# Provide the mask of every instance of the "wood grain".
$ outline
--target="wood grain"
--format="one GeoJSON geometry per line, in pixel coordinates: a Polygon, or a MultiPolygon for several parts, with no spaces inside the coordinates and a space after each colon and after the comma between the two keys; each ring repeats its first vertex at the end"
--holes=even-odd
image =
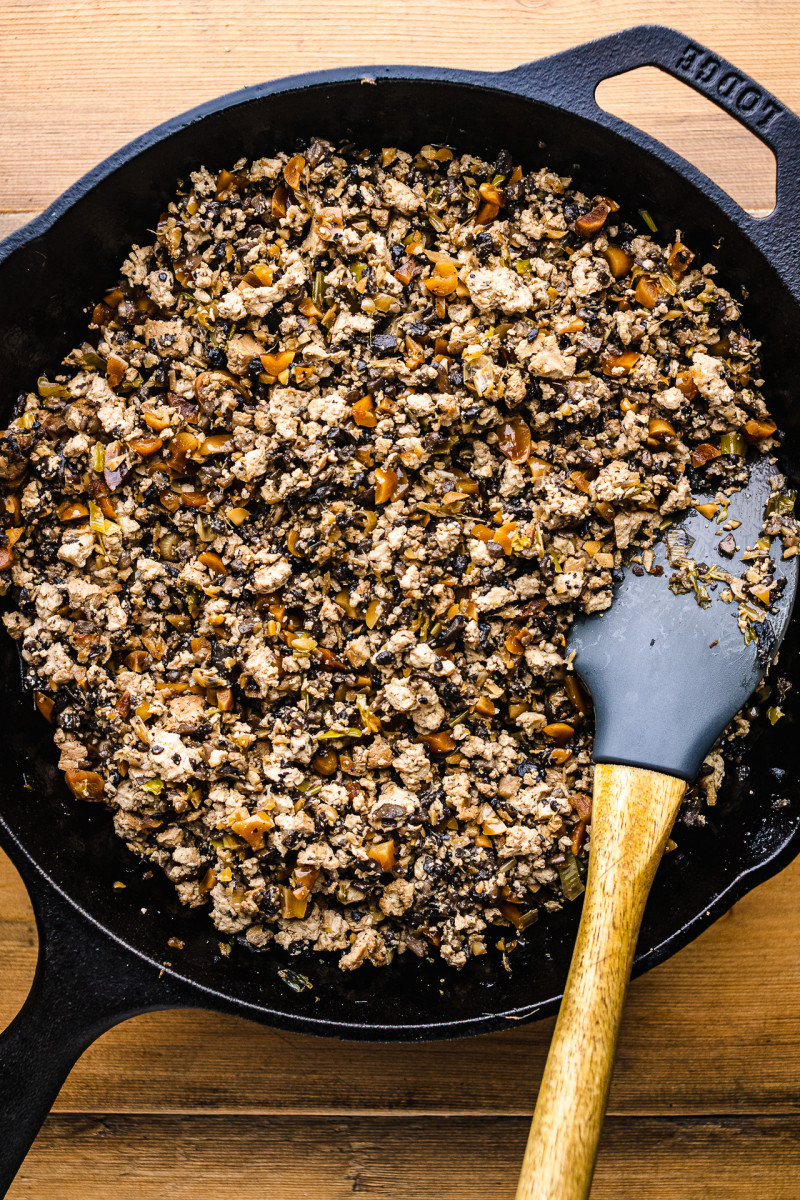
{"type": "Polygon", "coordinates": [[[595,767],[592,812],[592,842],[586,893],[567,982],[540,1086],[516,1194],[517,1200],[586,1200],[590,1191],[632,961],[647,898],[686,788],[685,781],[652,771],[626,766],[599,764],[595,767]]]}
{"type": "MultiPolygon", "coordinates": [[[[530,1118],[553,1027],[552,1019],[475,1039],[413,1046],[342,1043],[262,1028],[233,1017],[192,1011],[146,1014],[113,1029],[86,1051],[63,1088],[55,1109],[62,1113],[295,1114],[512,1115],[530,1118]]],[[[643,1116],[800,1112],[800,947],[800,863],[799,859],[781,875],[755,891],[677,956],[631,984],[609,1102],[609,1113],[643,1116]]],[[[36,939],[25,891],[7,859],[0,857],[0,1025],[5,1026],[21,1005],[34,973],[36,939]]]]}
{"type": "MultiPolygon", "coordinates": [[[[167,117],[220,94],[262,80],[321,67],[409,61],[498,71],[630,25],[661,20],[708,44],[756,78],[792,108],[800,109],[800,76],[796,69],[798,27],[790,0],[765,5],[762,0],[657,2],[610,0],[588,6],[584,0],[305,0],[300,12],[291,3],[249,0],[160,0],[155,7],[143,0],[17,0],[0,5],[0,69],[4,83],[0,129],[0,211],[38,211],[99,159],[167,117]]],[[[764,208],[764,178],[748,154],[749,135],[722,116],[707,120],[708,106],[689,89],[675,83],[666,102],[663,79],[657,74],[629,87],[623,98],[629,116],[643,119],[705,169],[738,183],[746,204],[764,208]]]]}
{"type": "MultiPolygon", "coordinates": [[[[198,1193],[257,1195],[264,1200],[335,1200],[361,1191],[398,1200],[475,1200],[512,1194],[553,1024],[549,1021],[465,1042],[383,1047],[335,1043],[272,1031],[211,1013],[176,1012],[145,1015],[111,1031],[83,1054],[11,1192],[13,1200],[194,1200],[198,1193]]],[[[101,158],[151,126],[203,100],[261,80],[304,70],[357,63],[414,62],[499,70],[638,22],[671,23],[733,61],[796,110],[800,110],[800,29],[791,0],[654,0],[376,0],[306,0],[302,6],[269,0],[9,0],[0,7],[0,64],[4,85],[0,108],[0,236],[7,236],[101,158]]],[[[751,895],[684,951],[630,986],[593,1200],[664,1200],[687,1196],[720,1200],[798,1200],[800,1133],[800,861],[751,895]]],[[[679,150],[750,208],[768,209],[773,194],[769,159],[743,130],[692,92],[653,70],[602,85],[601,102],[679,150]]],[[[36,941],[29,905],[14,870],[0,855],[0,1025],[17,1012],[33,977],[36,941]]]]}
{"type": "MultiPolygon", "coordinates": [[[[9,1199],[142,1200],[197,1200],[198,1196],[239,1196],[270,1200],[343,1200],[362,1195],[388,1200],[501,1200],[512,1195],[528,1124],[522,1118],[363,1118],[254,1118],[165,1116],[155,1122],[143,1116],[56,1116],[47,1122],[8,1195],[9,1199]]],[[[797,1200],[800,1171],[800,1118],[755,1117],[741,1118],[610,1118],[592,1193],[593,1200],[739,1200],[797,1200]]]]}

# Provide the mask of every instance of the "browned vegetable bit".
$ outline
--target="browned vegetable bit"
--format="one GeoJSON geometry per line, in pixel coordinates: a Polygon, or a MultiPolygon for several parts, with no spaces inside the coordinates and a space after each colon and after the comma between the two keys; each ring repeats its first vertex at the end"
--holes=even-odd
{"type": "Polygon", "coordinates": [[[67,784],[75,796],[83,800],[97,801],[103,798],[105,787],[103,778],[96,772],[82,770],[68,769],[65,774],[67,784]]]}
{"type": "Polygon", "coordinates": [[[612,275],[615,279],[619,279],[623,278],[630,273],[634,263],[634,257],[621,247],[609,244],[603,253],[612,275]]]}
{"type": "Polygon", "coordinates": [[[611,210],[607,200],[599,200],[593,208],[578,218],[575,222],[575,231],[584,236],[591,236],[600,231],[604,225],[611,210]]]}

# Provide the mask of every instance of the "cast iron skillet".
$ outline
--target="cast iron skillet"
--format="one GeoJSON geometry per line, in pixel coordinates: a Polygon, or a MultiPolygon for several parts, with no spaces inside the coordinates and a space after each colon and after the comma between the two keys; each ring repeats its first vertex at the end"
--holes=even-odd
{"type": "MultiPolygon", "coordinates": [[[[0,246],[0,397],[6,419],[16,395],[82,337],[85,312],[114,278],[128,245],[144,239],[179,179],[201,163],[214,168],[302,143],[311,135],[409,147],[442,140],[491,157],[503,146],[528,167],[544,161],[585,181],[591,194],[604,190],[652,214],[665,237],[679,224],[690,244],[715,258],[725,279],[748,289],[747,319],[762,338],[770,404],[786,432],[786,459],[792,463],[798,435],[798,413],[791,400],[800,342],[800,244],[795,194],[800,168],[800,121],[743,73],[673,30],[648,25],[500,74],[398,66],[339,70],[269,82],[211,102],[157,128],[96,167],[40,217],[0,246]],[[647,64],[657,65],[711,98],[769,145],[778,159],[777,208],[763,221],[748,215],[698,171],[649,137],[597,108],[594,91],[602,79],[647,64]]],[[[579,914],[574,906],[534,927],[508,974],[491,954],[457,973],[404,956],[387,969],[344,973],[321,956],[299,961],[274,950],[259,956],[238,947],[225,959],[206,915],[180,910],[165,879],[143,880],[143,869],[113,836],[108,813],[73,801],[56,770],[51,731],[22,690],[15,646],[3,639],[0,717],[6,740],[6,774],[0,816],[0,842],[18,866],[31,895],[39,932],[40,956],[34,985],[22,1011],[0,1040],[0,1185],[4,1193],[74,1061],[98,1034],[136,1012],[179,1006],[215,1008],[274,1026],[343,1038],[410,1041],[481,1033],[554,1012],[561,994],[579,914]],[[183,939],[185,950],[169,950],[168,937],[183,939]]],[[[800,782],[793,728],[794,692],[782,704],[788,715],[772,729],[758,724],[746,759],[730,774],[720,803],[703,828],[679,830],[679,848],[660,869],[643,925],[635,971],[643,972],[687,943],[752,887],[784,866],[799,851],[800,782]]],[[[780,658],[784,675],[797,678],[797,621],[780,658]]]]}

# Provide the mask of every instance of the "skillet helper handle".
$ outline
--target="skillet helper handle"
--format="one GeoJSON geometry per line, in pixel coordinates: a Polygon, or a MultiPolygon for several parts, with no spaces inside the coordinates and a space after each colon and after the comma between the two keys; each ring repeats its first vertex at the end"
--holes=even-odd
{"type": "Polygon", "coordinates": [[[600,82],[644,66],[656,66],[712,101],[749,130],[772,150],[776,159],[776,204],[773,213],[761,220],[750,218],[751,237],[767,246],[796,293],[800,293],[800,272],[797,268],[797,243],[793,233],[797,183],[800,172],[800,119],[753,78],[700,43],[671,27],[656,25],[638,25],[506,72],[500,78],[522,93],[544,98],[601,123],[646,147],[653,139],[599,107],[594,97],[600,82]]]}
{"type": "Polygon", "coordinates": [[[595,768],[590,865],[582,915],[571,966],[540,1089],[515,1200],[584,1200],[589,1195],[609,1088],[622,1011],[646,899],[687,784],[683,780],[644,769],[599,763],[595,768]]]}
{"type": "Polygon", "coordinates": [[[33,903],[39,941],[39,956],[34,980],[25,1004],[7,1029],[0,1033],[0,1197],[4,1197],[69,1073],[85,1049],[104,1032],[127,1017],[143,1011],[193,1004],[176,983],[158,979],[158,972],[138,960],[69,905],[51,884],[43,884],[20,857],[17,861],[33,903]]]}
{"type": "Polygon", "coordinates": [[[38,973],[27,1002],[13,1022],[0,1036],[0,1197],[5,1195],[34,1140],[73,1065],[93,1039],[95,1033],[87,1033],[85,1019],[80,1004],[76,1013],[63,987],[58,995],[51,979],[38,973]]]}
{"type": "Polygon", "coordinates": [[[576,100],[595,117],[601,112],[594,99],[597,87],[605,80],[644,66],[658,67],[705,96],[732,116],[779,154],[783,148],[784,133],[791,125],[791,140],[797,145],[797,119],[780,101],[744,72],[697,41],[670,27],[648,24],[631,27],[526,65],[507,73],[513,77],[530,75],[533,83],[545,76],[556,91],[563,90],[571,108],[576,100]]]}

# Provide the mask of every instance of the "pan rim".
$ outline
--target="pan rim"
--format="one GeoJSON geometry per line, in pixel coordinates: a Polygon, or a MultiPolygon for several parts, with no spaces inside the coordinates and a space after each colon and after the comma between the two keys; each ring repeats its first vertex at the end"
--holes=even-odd
{"type": "MultiPolygon", "coordinates": [[[[334,85],[360,85],[366,87],[385,82],[409,82],[504,93],[522,101],[567,114],[586,125],[611,131],[674,172],[690,187],[701,190],[723,219],[733,223],[775,274],[781,274],[759,238],[755,239],[753,223],[728,195],[690,163],[639,130],[610,116],[602,121],[570,105],[562,95],[557,103],[534,91],[522,91],[515,85],[527,65],[532,70],[547,59],[506,71],[485,72],[411,65],[346,67],[294,75],[233,91],[194,107],[150,129],[98,163],[54,200],[43,212],[0,243],[0,263],[55,227],[61,217],[119,168],[186,128],[218,113],[273,96],[334,85]]],[[[507,1028],[512,1021],[525,1022],[552,1014],[559,1004],[561,993],[533,1005],[462,1018],[398,1024],[375,1024],[286,1012],[232,996],[162,963],[114,932],[63,889],[21,841],[0,810],[0,841],[15,863],[23,857],[28,867],[24,872],[26,886],[32,887],[34,877],[58,894],[81,918],[155,971],[164,973],[197,997],[206,997],[209,1007],[226,1010],[275,1027],[356,1040],[403,1040],[453,1038],[507,1028]]],[[[800,851],[800,821],[786,838],[764,859],[740,871],[706,907],[681,924],[675,932],[636,957],[633,972],[634,977],[660,963],[694,939],[744,895],[787,865],[800,851]]],[[[768,217],[757,222],[763,230],[772,218],[768,217]]]]}
{"type": "MultiPolygon", "coordinates": [[[[226,994],[153,957],[113,931],[70,895],[32,855],[8,824],[0,811],[0,841],[29,889],[37,918],[35,884],[42,883],[86,923],[160,976],[165,976],[189,993],[209,998],[210,1004],[195,1006],[212,1010],[232,1012],[246,1019],[272,1027],[346,1040],[379,1042],[425,1040],[453,1040],[507,1029],[512,1022],[525,1024],[557,1013],[563,994],[562,990],[540,1003],[458,1019],[398,1024],[347,1021],[283,1011],[226,994]]],[[[710,903],[671,935],[635,957],[631,978],[636,978],[663,962],[698,937],[758,885],[775,876],[800,854],[800,816],[792,832],[766,859],[738,873],[710,903]]],[[[152,1007],[185,1007],[186,995],[161,1005],[157,1003],[152,1007]]]]}

